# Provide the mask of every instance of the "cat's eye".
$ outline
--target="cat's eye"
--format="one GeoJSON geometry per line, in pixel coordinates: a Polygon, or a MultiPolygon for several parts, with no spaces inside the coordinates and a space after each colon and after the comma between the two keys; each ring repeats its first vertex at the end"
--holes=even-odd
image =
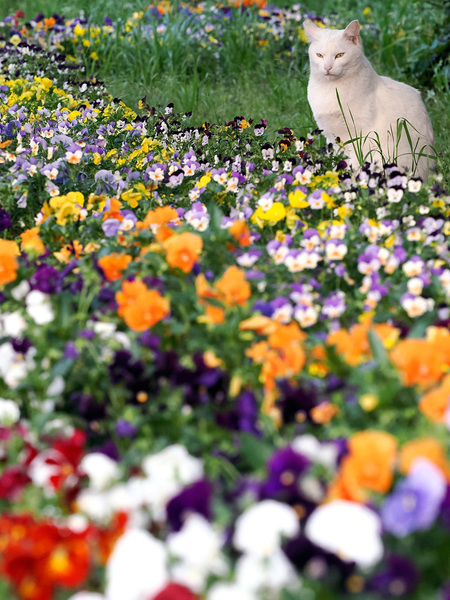
{"type": "Polygon", "coordinates": [[[316,56],[320,58],[323,58],[323,55],[319,53],[317,53],[316,56]]]}
{"type": "Polygon", "coordinates": [[[334,57],[336,58],[340,58],[345,55],[344,54],[344,53],[339,53],[334,57]]]}

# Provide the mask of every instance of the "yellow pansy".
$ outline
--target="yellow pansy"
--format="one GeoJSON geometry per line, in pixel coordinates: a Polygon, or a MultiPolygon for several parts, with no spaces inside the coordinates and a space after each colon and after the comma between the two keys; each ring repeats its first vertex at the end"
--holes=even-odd
{"type": "Polygon", "coordinates": [[[385,241],[385,244],[384,244],[386,248],[391,248],[394,244],[396,238],[395,234],[391,234],[385,241]]]}
{"type": "Polygon", "coordinates": [[[205,175],[201,177],[198,183],[199,187],[206,187],[207,185],[211,180],[211,173],[208,171],[205,175]]]}
{"type": "Polygon", "coordinates": [[[70,192],[64,196],[55,196],[49,200],[49,204],[54,211],[56,218],[56,222],[60,225],[64,226],[66,224],[68,217],[78,217],[84,204],[84,197],[82,193],[78,192],[70,192]]]}
{"type": "Polygon", "coordinates": [[[353,211],[352,210],[350,207],[346,206],[339,206],[341,207],[337,208],[337,213],[340,218],[343,219],[348,216],[351,216],[353,211]]]}
{"type": "Polygon", "coordinates": [[[304,199],[308,196],[300,189],[297,189],[289,194],[288,197],[291,207],[296,208],[305,208],[309,206],[308,202],[304,199]]]}
{"type": "Polygon", "coordinates": [[[70,112],[67,117],[68,120],[71,121],[75,119],[79,116],[81,116],[81,113],[77,110],[70,112]]]}
{"type": "Polygon", "coordinates": [[[82,36],[85,34],[86,30],[84,27],[82,27],[79,23],[75,26],[74,30],[74,34],[77,36],[82,36]]]}
{"type": "Polygon", "coordinates": [[[138,191],[134,191],[133,189],[129,189],[121,194],[121,198],[128,203],[131,208],[136,208],[138,205],[139,200],[142,198],[142,194],[138,191]]]}
{"type": "Polygon", "coordinates": [[[293,229],[296,223],[299,219],[298,215],[295,212],[294,208],[291,207],[286,209],[286,224],[289,229],[293,229]]]}
{"type": "Polygon", "coordinates": [[[251,218],[253,222],[258,222],[258,220],[265,222],[275,223],[285,218],[286,216],[286,209],[284,205],[280,202],[274,202],[270,208],[265,213],[260,206],[254,213],[251,218]]]}

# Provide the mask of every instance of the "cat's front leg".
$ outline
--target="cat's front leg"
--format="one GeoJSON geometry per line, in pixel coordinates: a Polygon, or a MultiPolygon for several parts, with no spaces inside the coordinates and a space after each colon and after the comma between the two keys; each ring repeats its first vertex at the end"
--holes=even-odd
{"type": "MultiPolygon", "coordinates": [[[[358,171],[361,165],[358,160],[355,150],[351,144],[344,146],[345,160],[350,168],[354,171],[358,171]]],[[[334,144],[336,151],[340,151],[342,149],[342,145],[334,144]]]]}

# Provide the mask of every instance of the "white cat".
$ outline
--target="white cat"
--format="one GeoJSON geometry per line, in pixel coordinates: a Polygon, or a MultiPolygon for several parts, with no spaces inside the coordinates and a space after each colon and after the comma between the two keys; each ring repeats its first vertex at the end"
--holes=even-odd
{"type": "Polygon", "coordinates": [[[322,29],[308,20],[303,23],[309,41],[310,73],[308,88],[308,100],[317,123],[329,142],[334,142],[337,136],[345,145],[345,151],[350,160],[352,168],[357,169],[361,161],[383,163],[396,162],[401,169],[408,170],[426,181],[430,169],[434,166],[432,146],[434,142],[432,126],[419,92],[410,86],[377,74],[363,53],[360,36],[360,26],[357,20],[353,21],[343,30],[322,29]],[[419,157],[420,152],[426,156],[419,157]]]}

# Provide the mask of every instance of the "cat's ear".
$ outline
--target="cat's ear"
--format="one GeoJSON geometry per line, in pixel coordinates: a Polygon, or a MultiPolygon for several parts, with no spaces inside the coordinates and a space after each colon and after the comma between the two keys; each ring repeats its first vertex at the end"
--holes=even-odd
{"type": "Polygon", "coordinates": [[[344,31],[344,37],[356,45],[360,45],[360,26],[358,20],[354,20],[348,25],[344,31]]]}
{"type": "Polygon", "coordinates": [[[322,28],[321,28],[316,25],[310,20],[306,20],[303,25],[309,44],[310,43],[318,40],[321,32],[322,32],[322,28]]]}

